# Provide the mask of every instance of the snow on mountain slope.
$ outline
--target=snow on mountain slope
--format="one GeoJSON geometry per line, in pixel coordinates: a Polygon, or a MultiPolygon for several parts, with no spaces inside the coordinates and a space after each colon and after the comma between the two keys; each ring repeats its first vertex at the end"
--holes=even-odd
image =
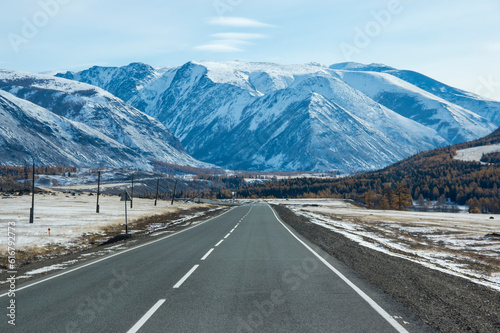
{"type": "Polygon", "coordinates": [[[305,90],[300,87],[277,90],[261,98],[257,98],[253,103],[245,107],[241,115],[241,122],[233,128],[229,129],[218,128],[214,131],[211,126],[200,128],[200,136],[196,153],[197,158],[235,169],[284,170],[329,170],[333,169],[354,170],[379,168],[412,154],[417,150],[424,150],[446,143],[435,132],[381,107],[370,111],[377,114],[382,121],[386,121],[384,128],[389,130],[381,131],[378,126],[357,116],[355,112],[348,111],[320,94],[305,90]],[[386,118],[383,111],[392,113],[392,117],[386,118]]]}
{"type": "Polygon", "coordinates": [[[500,144],[493,144],[489,145],[467,148],[456,151],[456,156],[454,156],[454,160],[455,159],[468,162],[476,161],[474,162],[480,162],[484,154],[496,153],[500,152],[500,144]]]}
{"type": "Polygon", "coordinates": [[[490,118],[484,118],[476,113],[387,73],[397,69],[379,64],[365,65],[353,63],[336,64],[329,67],[314,65],[282,65],[269,63],[225,62],[187,62],[181,66],[158,70],[148,67],[147,75],[141,76],[129,90],[112,90],[121,81],[126,81],[128,75],[137,76],[126,67],[116,68],[94,68],[78,73],[66,73],[59,76],[90,82],[114,93],[142,111],[157,118],[179,138],[188,152],[199,159],[231,168],[248,168],[258,170],[322,170],[337,169],[352,171],[378,168],[422,150],[478,138],[491,132],[495,127],[490,118]],[[90,79],[90,72],[103,79],[90,79]],[[364,133],[358,136],[352,133],[364,133]]]}
{"type": "Polygon", "coordinates": [[[342,62],[344,63],[339,63],[329,66],[330,69],[338,70],[357,71],[372,71],[381,72],[389,70],[395,70],[395,68],[382,64],[375,63],[369,64],[365,64],[353,62],[342,62]]]}
{"type": "Polygon", "coordinates": [[[299,91],[313,91],[318,93],[342,107],[366,122],[373,128],[380,131],[392,139],[402,141],[409,146],[417,146],[422,143],[421,149],[428,149],[429,146],[439,146],[445,144],[445,141],[433,130],[402,116],[395,112],[374,101],[370,98],[337,78],[332,76],[331,72],[326,72],[325,75],[307,76],[298,76],[291,87],[299,91]]]}
{"type": "Polygon", "coordinates": [[[33,160],[40,165],[82,165],[95,167],[99,166],[120,167],[124,165],[123,161],[127,161],[129,167],[135,166],[146,167],[139,154],[102,134],[98,131],[83,124],[66,119],[32,103],[18,98],[7,92],[0,90],[0,156],[3,164],[12,165],[30,164],[33,160]]]}
{"type": "Polygon", "coordinates": [[[381,64],[371,64],[367,65],[358,63],[343,63],[331,65],[330,68],[340,70],[372,72],[379,72],[386,73],[405,81],[429,93],[477,114],[487,119],[497,126],[500,126],[500,102],[493,100],[459,89],[450,86],[414,71],[406,70],[399,70],[395,68],[381,64]]]}
{"type": "Polygon", "coordinates": [[[158,78],[165,69],[156,70],[152,67],[148,65],[140,63],[132,63],[128,65],[117,69],[113,67],[101,67],[95,66],[85,71],[79,72],[68,72],[63,76],[60,72],[54,76],[62,77],[100,87],[106,86],[108,91],[115,96],[119,96],[123,100],[128,100],[134,96],[143,87],[153,80],[158,78]]]}
{"type": "MultiPolygon", "coordinates": [[[[409,148],[400,140],[395,142],[394,137],[386,135],[367,122],[317,93],[309,93],[309,96],[294,99],[285,91],[276,91],[273,95],[252,105],[253,117],[248,117],[234,130],[235,138],[240,137],[244,138],[233,151],[227,152],[223,149],[215,152],[218,156],[225,156],[227,160],[220,163],[233,163],[235,168],[247,167],[250,160],[252,169],[264,165],[267,170],[326,170],[330,169],[353,170],[379,168],[387,164],[387,161],[396,161],[407,155],[409,148]],[[231,159],[231,154],[236,154],[237,159],[231,159]],[[288,103],[278,103],[286,99],[288,103]],[[275,116],[269,117],[269,113],[275,116]]],[[[421,148],[433,146],[430,144],[422,143],[421,148]]]]}
{"type": "Polygon", "coordinates": [[[420,88],[426,91],[473,112],[489,120],[497,126],[500,126],[500,102],[488,99],[469,92],[454,88],[416,72],[404,70],[390,70],[385,73],[395,76],[420,88]]]}
{"type": "Polygon", "coordinates": [[[94,86],[78,82],[50,76],[4,70],[0,70],[0,89],[7,91],[20,98],[25,99],[50,111],[60,116],[86,125],[113,140],[117,143],[132,150],[146,161],[157,160],[174,164],[207,167],[214,167],[196,160],[184,151],[181,144],[166,127],[157,120],[145,114],[125,103],[108,92],[94,86]]]}
{"type": "MultiPolygon", "coordinates": [[[[247,85],[244,89],[239,77],[234,78],[233,83],[217,83],[209,78],[207,68],[199,64],[190,62],[167,74],[163,79],[170,82],[169,86],[146,107],[145,112],[149,114],[153,114],[169,128],[182,142],[187,151],[194,153],[201,148],[200,143],[219,131],[228,131],[235,127],[241,120],[240,118],[244,107],[253,102],[258,94],[247,85]]],[[[133,105],[142,101],[132,100],[133,105]]]]}
{"type": "MultiPolygon", "coordinates": [[[[334,168],[354,170],[381,167],[415,152],[446,144],[437,133],[382,107],[329,74],[327,69],[315,66],[290,66],[285,73],[279,70],[281,66],[269,64],[258,65],[260,70],[259,74],[265,73],[273,83],[265,95],[252,79],[255,72],[249,73],[254,64],[238,63],[210,63],[189,63],[179,69],[167,90],[154,109],[165,111],[160,117],[181,139],[186,147],[196,158],[231,168],[270,170],[290,170],[329,169],[334,168]],[[368,162],[361,157],[350,159],[350,162],[334,155],[339,153],[327,148],[327,140],[322,140],[322,145],[313,146],[313,142],[305,144],[307,140],[323,127],[328,126],[325,122],[307,128],[309,135],[302,131],[301,137],[296,140],[306,145],[307,149],[302,149],[303,154],[297,154],[297,148],[290,140],[278,141],[275,136],[264,141],[260,138],[271,135],[270,130],[280,128],[285,132],[297,135],[296,127],[310,118],[303,118],[308,112],[307,108],[294,108],[298,104],[309,101],[312,91],[331,99],[357,116],[356,121],[363,119],[370,120],[369,130],[377,139],[385,141],[377,146],[366,143],[376,141],[367,135],[363,138],[358,137],[359,143],[369,150],[376,146],[379,150],[374,150],[368,162]],[[296,121],[286,121],[287,117],[296,121]],[[171,106],[163,102],[170,101],[171,106]],[[246,128],[240,124],[249,124],[246,128]],[[403,147],[407,143],[411,148],[403,147]],[[378,124],[381,131],[373,124],[378,124]],[[399,142],[397,146],[391,142],[399,142]],[[336,159],[343,162],[337,164],[336,159]]],[[[340,145],[349,140],[349,132],[345,130],[344,137],[337,135],[335,143],[330,136],[329,145],[340,145]]],[[[352,154],[360,153],[355,151],[353,145],[347,145],[353,149],[352,154]]]]}
{"type": "Polygon", "coordinates": [[[364,93],[375,101],[404,116],[436,130],[440,135],[452,144],[473,140],[480,136],[485,136],[498,127],[491,122],[473,112],[454,104],[387,73],[358,71],[336,71],[339,78],[355,89],[364,93]]]}

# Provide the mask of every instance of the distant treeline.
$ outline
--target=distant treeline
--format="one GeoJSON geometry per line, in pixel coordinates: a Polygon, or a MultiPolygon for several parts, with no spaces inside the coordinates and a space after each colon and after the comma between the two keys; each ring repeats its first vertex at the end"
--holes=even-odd
{"type": "MultiPolygon", "coordinates": [[[[0,165],[0,176],[7,177],[18,180],[27,179],[32,179],[32,165],[24,166],[25,167],[17,166],[4,166],[0,165]]],[[[50,166],[35,167],[35,175],[70,175],[79,171],[80,169],[76,167],[50,166]]]]}
{"type": "Polygon", "coordinates": [[[473,162],[466,162],[454,159],[457,150],[476,146],[500,143],[500,134],[498,130],[487,137],[473,142],[437,149],[421,153],[403,160],[382,170],[338,179],[326,179],[300,178],[264,183],[240,189],[238,195],[247,198],[270,197],[282,198],[309,197],[332,197],[352,199],[375,208],[383,208],[408,209],[412,199],[417,200],[444,200],[448,199],[460,205],[468,205],[471,212],[500,213],[500,166],[497,161],[498,154],[488,154],[484,157],[489,163],[473,162]],[[404,199],[395,200],[395,197],[404,199]]]}
{"type": "MultiPolygon", "coordinates": [[[[181,172],[196,174],[195,180],[205,181],[207,186],[200,185],[196,188],[178,190],[176,197],[197,197],[227,199],[232,197],[232,192],[237,191],[238,198],[327,198],[331,197],[350,199],[374,208],[407,210],[415,199],[420,207],[424,202],[437,201],[442,208],[447,200],[456,204],[469,206],[472,213],[500,213],[500,153],[484,154],[480,162],[466,162],[455,159],[457,150],[484,145],[496,144],[500,142],[500,129],[486,137],[472,142],[437,149],[421,153],[405,159],[382,170],[340,178],[315,178],[309,177],[278,180],[277,177],[250,172],[246,173],[241,172],[233,176],[222,175],[217,171],[199,168],[182,167],[155,161],[155,170],[169,174],[181,172]],[[246,183],[244,178],[265,179],[269,181],[252,184],[246,183]]],[[[0,175],[13,179],[31,179],[31,166],[23,167],[0,166],[0,175]]],[[[35,167],[35,175],[70,175],[80,170],[75,167],[50,166],[52,167],[35,167]]],[[[145,197],[153,197],[157,193],[145,193],[145,197]]],[[[161,194],[162,198],[167,198],[169,194],[161,194]]]]}
{"type": "Polygon", "coordinates": [[[493,153],[483,154],[480,160],[481,162],[486,163],[500,163],[500,152],[497,152],[493,153]]]}

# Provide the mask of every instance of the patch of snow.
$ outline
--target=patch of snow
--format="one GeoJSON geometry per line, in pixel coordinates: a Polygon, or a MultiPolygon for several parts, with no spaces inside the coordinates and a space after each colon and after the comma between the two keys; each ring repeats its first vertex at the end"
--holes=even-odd
{"type": "Polygon", "coordinates": [[[30,276],[48,272],[54,270],[59,270],[65,268],[66,265],[60,264],[54,264],[56,265],[47,266],[37,269],[27,272],[24,274],[30,276]]]}
{"type": "MultiPolygon", "coordinates": [[[[124,214],[124,205],[117,196],[100,196],[100,213],[96,214],[96,196],[81,195],[75,196],[60,194],[55,195],[37,194],[35,198],[34,224],[28,223],[31,204],[31,196],[17,196],[0,205],[0,229],[6,230],[10,221],[15,223],[16,243],[16,249],[24,249],[36,246],[42,247],[48,244],[58,244],[62,246],[71,245],[85,235],[100,233],[103,227],[111,225],[124,225],[125,221],[124,214]],[[49,237],[48,232],[51,228],[49,237]]],[[[161,200],[154,207],[154,199],[144,199],[134,198],[134,207],[127,210],[129,226],[133,221],[142,217],[188,209],[196,206],[199,204],[178,202],[172,207],[169,202],[161,200]]],[[[5,254],[7,250],[7,237],[2,237],[0,241],[0,253],[5,254]]],[[[112,250],[120,245],[113,245],[112,250]]]]}
{"type": "Polygon", "coordinates": [[[500,144],[495,144],[491,145],[468,148],[456,151],[456,156],[453,157],[455,159],[467,162],[479,162],[483,154],[495,153],[500,152],[500,144]]]}
{"type": "Polygon", "coordinates": [[[370,210],[354,206],[343,200],[321,199],[298,199],[290,200],[274,199],[266,202],[277,204],[285,204],[297,214],[307,218],[314,223],[341,234],[347,238],[371,249],[382,252],[392,256],[400,257],[443,272],[462,277],[491,288],[500,291],[500,273],[498,269],[488,274],[478,270],[474,270],[466,264],[483,264],[476,256],[496,259],[500,257],[500,241],[483,238],[487,233],[498,232],[498,221],[500,215],[465,214],[370,210]]]}

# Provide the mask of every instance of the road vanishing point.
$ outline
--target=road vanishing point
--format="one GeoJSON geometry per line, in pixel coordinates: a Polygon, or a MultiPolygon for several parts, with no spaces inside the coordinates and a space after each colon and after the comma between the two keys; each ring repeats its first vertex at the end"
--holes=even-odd
{"type": "MultiPolygon", "coordinates": [[[[422,325],[407,309],[364,280],[355,272],[320,250],[281,221],[270,205],[260,203],[235,207],[216,217],[174,234],[75,266],[19,285],[16,294],[16,326],[9,325],[5,314],[0,327],[3,332],[189,332],[420,332],[422,325]]],[[[0,298],[5,313],[10,298],[4,293],[0,298]]]]}

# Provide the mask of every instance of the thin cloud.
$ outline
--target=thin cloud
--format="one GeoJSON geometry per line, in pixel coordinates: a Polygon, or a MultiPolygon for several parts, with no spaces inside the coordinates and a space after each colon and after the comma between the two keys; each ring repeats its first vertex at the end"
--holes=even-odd
{"type": "Polygon", "coordinates": [[[218,39],[237,40],[245,40],[260,39],[267,38],[267,36],[263,34],[253,33],[245,33],[230,32],[226,33],[216,33],[211,36],[218,39]]]}
{"type": "Polygon", "coordinates": [[[223,53],[236,52],[243,52],[244,50],[233,45],[228,44],[224,43],[210,43],[212,44],[207,44],[196,46],[195,45],[194,49],[202,51],[217,52],[223,53]]]}
{"type": "Polygon", "coordinates": [[[492,44],[488,45],[488,49],[493,50],[500,50],[500,43],[496,43],[498,44],[492,44]]]}
{"type": "MultiPolygon", "coordinates": [[[[259,39],[268,38],[267,35],[258,33],[230,32],[213,33],[211,36],[214,40],[209,43],[193,47],[194,49],[199,51],[220,52],[241,52],[246,51],[241,47],[244,45],[248,45],[255,44],[249,41],[259,39]]],[[[248,18],[236,17],[217,17],[209,19],[208,24],[228,27],[247,28],[255,28],[272,27],[272,25],[248,18]]]]}
{"type": "Polygon", "coordinates": [[[219,44],[232,45],[254,45],[255,43],[244,40],[225,39],[221,39],[223,40],[215,40],[211,43],[219,44]]]}
{"type": "Polygon", "coordinates": [[[225,26],[243,28],[241,27],[252,28],[258,28],[273,27],[273,25],[262,22],[252,19],[240,17],[214,17],[209,19],[208,23],[212,25],[225,26]]]}
{"type": "Polygon", "coordinates": [[[216,40],[204,45],[195,46],[194,49],[201,51],[220,52],[227,52],[225,53],[234,52],[241,52],[245,50],[239,47],[245,45],[250,45],[255,44],[246,40],[228,39],[219,39],[221,40],[216,40]]]}

